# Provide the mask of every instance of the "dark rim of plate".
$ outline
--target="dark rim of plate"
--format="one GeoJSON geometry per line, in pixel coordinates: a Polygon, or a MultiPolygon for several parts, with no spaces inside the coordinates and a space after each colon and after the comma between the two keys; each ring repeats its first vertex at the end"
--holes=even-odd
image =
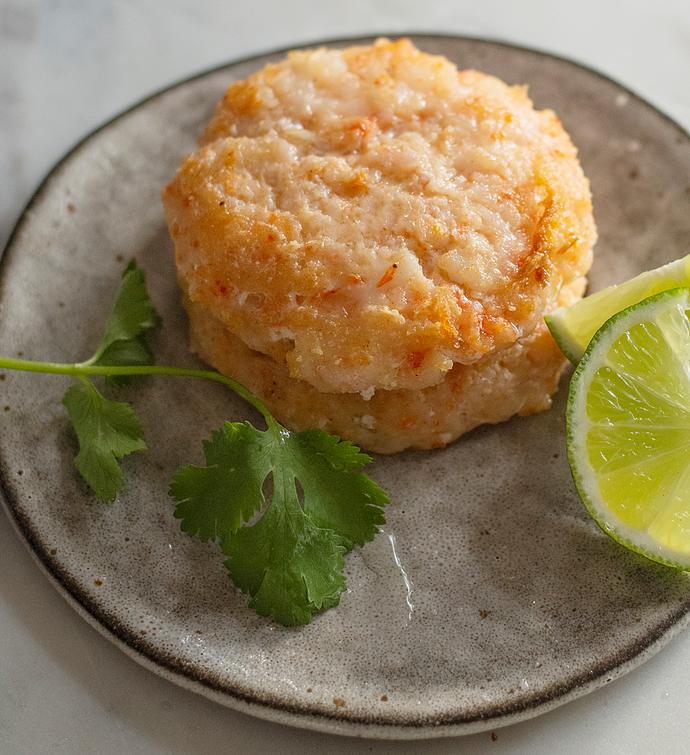
{"type": "MultiPolygon", "coordinates": [[[[551,683],[546,692],[510,704],[461,713],[403,718],[391,708],[389,715],[358,716],[348,712],[348,708],[336,708],[331,712],[306,706],[295,705],[277,696],[259,695],[250,688],[221,682],[211,674],[203,674],[174,655],[152,647],[106,612],[82,590],[79,585],[58,567],[27,521],[23,518],[8,492],[3,461],[0,457],[0,497],[13,525],[39,565],[70,605],[106,637],[125,650],[144,666],[217,701],[224,696],[227,704],[263,718],[271,718],[271,712],[292,716],[296,725],[324,730],[340,728],[366,737],[367,729],[389,729],[393,738],[396,730],[424,736],[438,736],[444,732],[460,734],[464,728],[476,731],[507,725],[519,719],[531,717],[582,695],[610,681],[660,649],[690,618],[690,596],[685,604],[663,621],[641,641],[631,642],[627,647],[572,680],[551,683]]],[[[441,33],[417,33],[408,31],[392,33],[383,32],[353,37],[319,39],[270,50],[217,65],[158,89],[90,131],[62,156],[46,175],[23,209],[0,256],[0,276],[30,211],[38,205],[52,178],[90,139],[149,102],[179,87],[240,64],[260,61],[269,56],[285,54],[290,50],[332,45],[367,44],[379,37],[399,38],[408,37],[423,48],[425,41],[444,39],[502,47],[553,59],[584,71],[612,85],[671,125],[682,139],[690,140],[690,134],[679,124],[632,90],[593,68],[567,57],[501,40],[441,33]]]]}

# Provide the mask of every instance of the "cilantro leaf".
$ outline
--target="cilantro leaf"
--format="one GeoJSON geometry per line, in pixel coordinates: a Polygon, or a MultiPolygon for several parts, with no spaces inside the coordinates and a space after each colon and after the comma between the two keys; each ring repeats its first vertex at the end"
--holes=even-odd
{"type": "Polygon", "coordinates": [[[80,448],[74,463],[84,479],[102,501],[111,502],[123,486],[124,482],[122,471],[118,463],[119,459],[132,452],[146,449],[141,425],[135,413],[128,404],[109,400],[103,397],[90,381],[84,380],[71,386],[67,391],[62,402],[67,410],[75,430],[80,448]]]}
{"type": "Polygon", "coordinates": [[[170,496],[178,502],[174,516],[180,519],[182,530],[204,541],[221,539],[226,535],[235,531],[257,511],[262,507],[265,501],[262,486],[271,469],[271,460],[268,452],[266,434],[258,431],[248,423],[234,423],[226,422],[203,446],[207,467],[185,466],[178,470],[170,486],[170,496]]]}
{"type": "Polygon", "coordinates": [[[248,605],[262,615],[271,616],[287,626],[309,623],[314,613],[336,605],[346,587],[346,581],[343,572],[346,549],[341,539],[333,531],[318,528],[303,514],[296,496],[291,501],[283,500],[277,504],[275,500],[256,525],[242,528],[223,542],[222,547],[227,557],[225,564],[232,579],[238,587],[252,596],[248,605]]]}
{"type": "MultiPolygon", "coordinates": [[[[145,365],[153,363],[153,356],[145,341],[145,333],[153,328],[159,323],[159,317],[150,299],[147,291],[144,271],[132,260],[125,268],[112,310],[108,318],[100,344],[89,363],[99,365],[115,366],[122,365],[145,365]]],[[[109,376],[109,381],[117,385],[122,385],[130,382],[132,378],[109,376]]]]}
{"type": "Polygon", "coordinates": [[[372,459],[353,444],[317,429],[311,429],[298,433],[291,433],[286,443],[286,452],[290,452],[290,464],[304,491],[304,508],[312,521],[322,527],[332,529],[353,543],[361,545],[373,538],[377,531],[377,526],[385,522],[382,507],[389,501],[386,493],[364,474],[357,474],[372,459]]]}
{"type": "Polygon", "coordinates": [[[226,557],[225,564],[233,581],[251,596],[250,606],[286,625],[307,624],[314,614],[337,604],[346,585],[343,573],[345,554],[355,545],[371,540],[384,520],[382,508],[389,500],[384,492],[360,470],[371,460],[354,445],[318,430],[292,432],[272,421],[266,431],[259,431],[247,423],[227,423],[204,444],[206,467],[186,466],[178,469],[169,491],[176,503],[175,516],[180,519],[183,530],[204,540],[217,539],[226,557]],[[270,474],[272,478],[272,494],[266,509],[255,524],[246,524],[265,504],[264,488],[270,474]]]}
{"type": "MultiPolygon", "coordinates": [[[[93,364],[113,366],[139,366],[153,364],[153,354],[142,336],[129,340],[121,340],[113,342],[93,364]]],[[[109,376],[112,380],[115,376],[109,376]]],[[[121,378],[124,376],[117,376],[121,378]]]]}

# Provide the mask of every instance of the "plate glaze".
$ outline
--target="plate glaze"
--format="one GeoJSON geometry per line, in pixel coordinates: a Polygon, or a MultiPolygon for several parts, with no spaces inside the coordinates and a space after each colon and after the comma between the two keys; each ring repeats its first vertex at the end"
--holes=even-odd
{"type": "MultiPolygon", "coordinates": [[[[387,524],[375,542],[347,557],[348,590],[339,606],[300,629],[284,629],[256,616],[226,577],[218,550],[181,534],[165,490],[179,463],[201,460],[201,441],[224,419],[257,418],[243,403],[216,385],[171,379],[145,380],[124,392],[141,414],[152,450],[126,460],[127,489],[113,507],[95,504],[72,467],[74,445],[60,401],[67,383],[60,377],[7,374],[1,385],[0,473],[5,506],[16,528],[54,584],[84,618],[136,660],[173,681],[228,706],[275,721],[342,734],[386,738],[418,738],[469,733],[531,717],[607,683],[652,655],[690,621],[690,578],[651,563],[611,542],[589,519],[573,488],[564,452],[564,384],[550,413],[476,430],[447,449],[377,458],[370,474],[392,494],[387,524]]],[[[5,252],[0,281],[0,353],[66,361],[83,359],[94,347],[125,260],[134,255],[147,271],[151,292],[165,322],[155,345],[159,363],[193,365],[158,193],[196,137],[228,83],[283,55],[282,51],[238,62],[185,81],[139,104],[82,141],[50,174],[24,213],[5,252]]],[[[590,281],[594,290],[686,253],[689,228],[690,139],[678,126],[619,85],[569,61],[499,43],[440,36],[412,36],[418,47],[528,86],[537,106],[554,108],[573,137],[591,182],[600,237],[590,281]]]]}

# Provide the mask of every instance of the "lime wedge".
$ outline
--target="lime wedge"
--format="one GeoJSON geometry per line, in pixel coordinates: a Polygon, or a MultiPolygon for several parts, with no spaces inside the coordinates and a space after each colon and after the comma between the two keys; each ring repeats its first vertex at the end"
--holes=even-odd
{"type": "Polygon", "coordinates": [[[690,322],[686,313],[690,308],[690,290],[674,289],[651,297],[624,310],[607,321],[592,339],[571,380],[567,409],[567,452],[572,474],[580,496],[594,518],[606,533],[625,546],[661,563],[690,570],[690,322]]]}
{"type": "Polygon", "coordinates": [[[621,284],[609,287],[587,297],[573,306],[560,308],[545,318],[547,325],[558,345],[571,362],[576,363],[581,358],[594,334],[610,317],[624,308],[631,306],[654,294],[680,286],[690,286],[690,254],[663,266],[643,273],[621,284]]]}

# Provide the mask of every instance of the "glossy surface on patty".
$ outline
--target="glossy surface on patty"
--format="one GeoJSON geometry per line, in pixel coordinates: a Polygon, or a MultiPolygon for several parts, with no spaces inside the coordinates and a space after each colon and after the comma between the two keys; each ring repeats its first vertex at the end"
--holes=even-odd
{"type": "Polygon", "coordinates": [[[206,131],[199,152],[187,159],[163,195],[182,287],[190,302],[199,304],[249,347],[286,365],[290,375],[327,392],[361,392],[366,396],[379,389],[418,389],[440,383],[456,363],[469,364],[509,346],[533,330],[557,300],[561,286],[581,277],[589,268],[595,235],[589,190],[570,140],[551,111],[536,112],[522,87],[508,87],[495,78],[472,71],[459,71],[446,59],[419,52],[407,41],[383,41],[369,47],[298,52],[231,86],[206,131]]]}

